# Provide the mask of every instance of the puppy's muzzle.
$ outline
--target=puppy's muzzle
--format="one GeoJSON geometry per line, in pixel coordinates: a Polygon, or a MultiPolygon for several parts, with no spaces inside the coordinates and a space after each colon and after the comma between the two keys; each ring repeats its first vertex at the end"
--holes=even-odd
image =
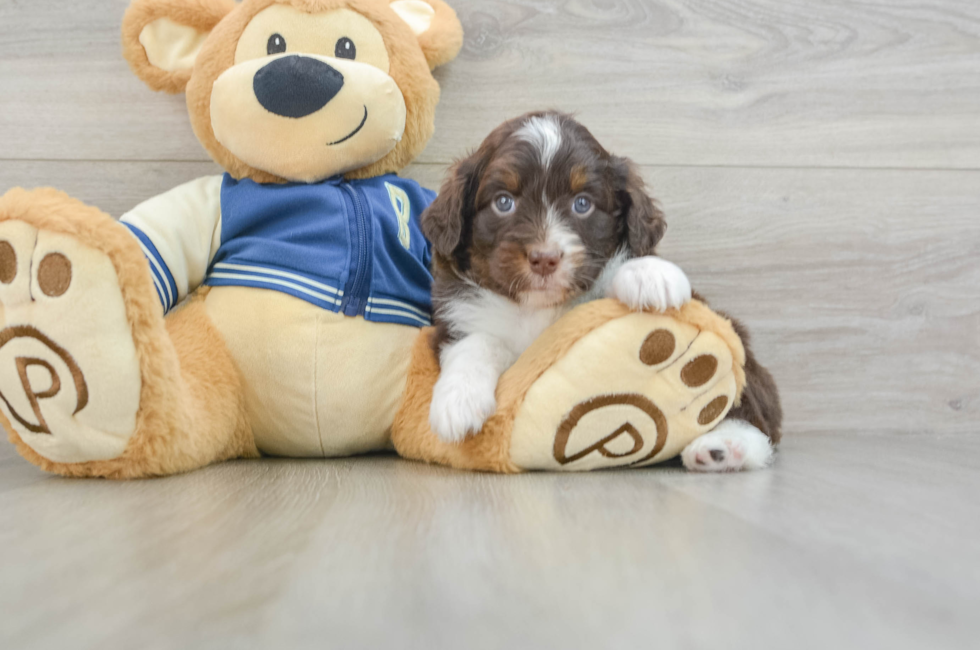
{"type": "Polygon", "coordinates": [[[294,55],[277,59],[258,70],[253,79],[253,88],[257,99],[263,108],[276,115],[291,118],[302,118],[321,110],[338,94],[344,84],[344,78],[342,74],[327,63],[313,58],[294,55]]]}

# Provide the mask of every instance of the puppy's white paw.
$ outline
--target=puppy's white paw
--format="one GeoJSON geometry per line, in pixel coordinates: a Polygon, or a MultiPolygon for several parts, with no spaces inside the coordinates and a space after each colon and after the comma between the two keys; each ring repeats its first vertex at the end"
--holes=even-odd
{"type": "Polygon", "coordinates": [[[479,432],[485,422],[496,411],[495,384],[476,376],[471,376],[464,379],[454,373],[442,375],[435,386],[430,411],[430,425],[433,431],[439,438],[448,443],[456,443],[462,441],[468,434],[479,432]]]}
{"type": "Polygon", "coordinates": [[[649,256],[629,260],[620,267],[613,280],[610,291],[610,296],[622,302],[634,311],[647,310],[664,311],[671,308],[679,308],[691,300],[691,285],[686,275],[677,265],[655,256],[649,256]]]}
{"type": "Polygon", "coordinates": [[[715,429],[691,442],[683,451],[681,457],[684,465],[689,471],[710,472],[730,472],[734,471],[762,469],[771,464],[774,452],[768,437],[754,426],[742,420],[728,419],[719,424],[715,429]]]}

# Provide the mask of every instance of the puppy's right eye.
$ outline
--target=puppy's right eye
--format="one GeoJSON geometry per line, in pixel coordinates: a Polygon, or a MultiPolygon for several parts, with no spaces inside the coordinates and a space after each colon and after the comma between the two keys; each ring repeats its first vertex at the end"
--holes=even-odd
{"type": "Polygon", "coordinates": [[[512,214],[516,208],[516,200],[509,194],[503,193],[496,196],[493,202],[493,210],[500,216],[506,216],[512,214]]]}
{"type": "Polygon", "coordinates": [[[286,41],[279,33],[271,35],[267,43],[267,54],[272,55],[282,53],[286,51],[286,41]]]}

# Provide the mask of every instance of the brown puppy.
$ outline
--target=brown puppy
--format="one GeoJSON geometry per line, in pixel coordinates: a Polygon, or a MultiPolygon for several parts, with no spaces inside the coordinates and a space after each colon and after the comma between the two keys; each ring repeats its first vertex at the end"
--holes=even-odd
{"type": "MultiPolygon", "coordinates": [[[[422,217],[422,228],[435,247],[433,300],[438,331],[435,341],[442,368],[434,393],[429,422],[438,436],[452,442],[478,430],[495,410],[496,381],[538,335],[576,304],[605,296],[615,297],[634,309],[662,310],[683,305],[692,297],[690,284],[680,268],[654,255],[667,226],[663,215],[647,194],[642,180],[631,161],[610,155],[581,124],[565,114],[542,111],[511,120],[498,127],[473,155],[457,163],[439,196],[422,217]]],[[[727,423],[694,443],[682,455],[688,468],[713,471],[765,467],[773,453],[768,438],[748,423],[727,423]]],[[[749,354],[749,380],[760,385],[748,389],[743,409],[757,407],[767,415],[757,419],[778,436],[779,404],[771,379],[749,354]]]]}

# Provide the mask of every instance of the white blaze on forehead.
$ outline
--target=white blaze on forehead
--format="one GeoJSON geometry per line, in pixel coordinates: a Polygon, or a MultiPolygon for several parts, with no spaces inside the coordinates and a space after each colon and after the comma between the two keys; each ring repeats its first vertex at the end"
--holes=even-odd
{"type": "Polygon", "coordinates": [[[554,115],[532,117],[526,121],[516,133],[515,135],[522,140],[529,143],[537,149],[542,166],[546,169],[550,166],[562,143],[562,134],[558,116],[554,115]]]}

